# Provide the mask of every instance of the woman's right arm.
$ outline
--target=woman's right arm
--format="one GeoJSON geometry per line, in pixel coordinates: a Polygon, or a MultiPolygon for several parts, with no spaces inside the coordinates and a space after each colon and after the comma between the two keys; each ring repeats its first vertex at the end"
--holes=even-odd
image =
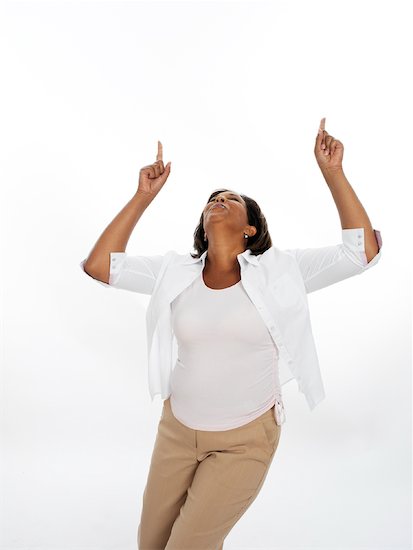
{"type": "Polygon", "coordinates": [[[100,236],[83,265],[84,271],[93,278],[108,284],[110,271],[110,252],[124,252],[132,232],[137,223],[146,209],[162,188],[170,173],[171,165],[170,161],[164,168],[162,157],[162,144],[158,140],[158,152],[156,162],[151,165],[145,166],[140,170],[138,189],[133,197],[109,224],[100,236]]]}
{"type": "Polygon", "coordinates": [[[92,277],[106,283],[109,281],[110,256],[110,252],[124,252],[132,232],[137,223],[152,200],[147,196],[137,191],[133,197],[117,215],[101,234],[83,266],[86,273],[92,277]]]}

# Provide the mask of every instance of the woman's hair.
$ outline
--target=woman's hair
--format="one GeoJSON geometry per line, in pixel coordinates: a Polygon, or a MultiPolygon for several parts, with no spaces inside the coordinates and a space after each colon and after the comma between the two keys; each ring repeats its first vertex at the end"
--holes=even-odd
{"type": "MultiPolygon", "coordinates": [[[[261,254],[271,247],[272,243],[266,220],[259,206],[256,201],[246,195],[240,194],[246,203],[248,224],[256,227],[257,231],[255,235],[245,239],[247,243],[246,249],[250,249],[253,255],[257,255],[261,254]]],[[[203,214],[201,214],[200,221],[194,233],[194,243],[193,247],[197,251],[196,254],[191,253],[192,258],[199,258],[208,247],[208,241],[204,240],[203,214]]],[[[229,189],[221,188],[213,192],[210,196],[207,202],[210,202],[213,197],[222,192],[227,191],[232,191],[229,189]]]]}

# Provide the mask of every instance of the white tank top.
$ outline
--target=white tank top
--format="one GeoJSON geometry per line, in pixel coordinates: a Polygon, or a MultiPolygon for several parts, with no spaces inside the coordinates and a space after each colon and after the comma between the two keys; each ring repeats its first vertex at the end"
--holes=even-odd
{"type": "Polygon", "coordinates": [[[225,289],[212,289],[206,286],[202,272],[172,303],[172,324],[178,346],[177,359],[171,374],[171,387],[170,404],[174,416],[187,427],[198,430],[221,431],[239,427],[253,420],[275,405],[274,413],[277,424],[281,424],[285,421],[278,370],[278,350],[263,320],[240,282],[225,289]]]}

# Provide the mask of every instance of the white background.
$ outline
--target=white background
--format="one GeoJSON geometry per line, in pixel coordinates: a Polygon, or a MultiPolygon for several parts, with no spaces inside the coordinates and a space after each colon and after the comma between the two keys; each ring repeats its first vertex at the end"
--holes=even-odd
{"type": "Polygon", "coordinates": [[[293,381],[283,387],[287,418],[271,469],[259,495],[225,540],[225,549],[411,549],[411,233],[407,219],[411,212],[411,105],[408,2],[353,1],[192,2],[14,2],[0,3],[1,88],[1,367],[2,549],[135,550],[141,502],[162,405],[159,395],[152,404],[147,385],[145,310],[149,297],[100,285],[81,271],[78,263],[88,255],[99,235],[136,191],[140,167],[155,162],[158,138],[164,145],[164,163],[172,161],[171,175],[136,227],[126,249],[132,254],[161,254],[173,248],[180,253],[192,251],[193,233],[210,192],[222,186],[254,197],[264,212],[275,247],[286,248],[339,244],[342,229],[335,204],[314,158],[314,142],[321,117],[326,117],[326,130],[344,143],[344,171],[383,239],[383,257],[374,269],[309,295],[313,327],[327,396],[312,413],[293,381]]]}

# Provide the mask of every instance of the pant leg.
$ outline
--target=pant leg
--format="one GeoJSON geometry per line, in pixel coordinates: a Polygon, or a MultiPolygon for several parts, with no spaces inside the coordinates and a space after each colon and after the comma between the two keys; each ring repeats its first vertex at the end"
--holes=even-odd
{"type": "Polygon", "coordinates": [[[168,540],[174,522],[179,515],[180,509],[184,503],[187,496],[187,490],[191,483],[197,467],[199,463],[196,456],[195,437],[195,431],[176,421],[166,406],[169,401],[165,399],[153,451],[146,485],[143,495],[141,516],[137,534],[138,550],[164,550],[168,540]]]}
{"type": "Polygon", "coordinates": [[[187,497],[174,524],[165,550],[219,550],[223,548],[223,542],[226,536],[256,498],[265,480],[280,438],[281,426],[277,425],[274,416],[274,406],[257,419],[236,429],[216,432],[196,431],[197,443],[197,458],[200,462],[188,491],[187,497]]]}

